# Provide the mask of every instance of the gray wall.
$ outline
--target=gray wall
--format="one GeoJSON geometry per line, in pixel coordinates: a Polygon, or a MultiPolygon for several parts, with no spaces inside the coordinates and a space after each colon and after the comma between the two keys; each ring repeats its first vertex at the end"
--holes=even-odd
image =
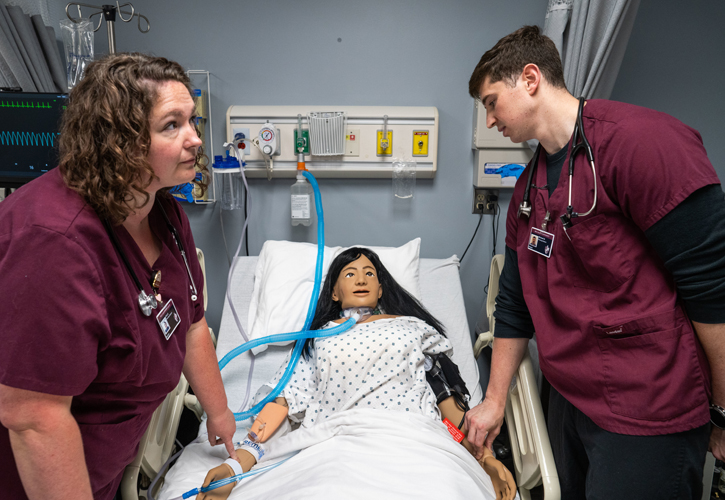
{"type": "MultiPolygon", "coordinates": [[[[153,29],[147,34],[140,34],[134,23],[116,23],[117,50],[150,52],[176,60],[187,68],[210,70],[214,116],[214,152],[220,155],[225,134],[224,115],[229,105],[398,105],[437,106],[440,114],[439,170],[435,180],[418,180],[414,200],[394,200],[390,180],[320,180],[326,219],[326,237],[329,245],[367,244],[397,246],[417,236],[422,237],[421,256],[441,258],[462,253],[479,219],[471,214],[473,157],[470,149],[472,101],[467,94],[467,80],[480,55],[504,35],[525,24],[543,24],[547,0],[398,1],[366,0],[357,3],[326,0],[300,2],[273,0],[265,4],[227,0],[132,1],[137,10],[149,18],[153,29]]],[[[725,179],[725,144],[719,139],[725,129],[725,101],[717,84],[725,80],[722,62],[725,51],[725,4],[720,0],[682,3],[674,0],[642,0],[631,39],[612,98],[668,112],[699,130],[720,177],[725,179]]],[[[256,256],[267,238],[316,242],[316,226],[291,228],[288,217],[290,180],[251,180],[253,207],[250,232],[250,253],[256,256]]],[[[221,233],[217,206],[191,206],[187,208],[197,243],[206,253],[210,304],[207,317],[212,328],[218,329],[228,266],[221,233]]],[[[486,216],[460,270],[470,326],[473,330],[482,304],[492,248],[492,217],[486,216]]],[[[235,248],[243,221],[239,212],[223,212],[229,247],[235,248]]],[[[506,210],[510,196],[504,193],[497,251],[503,252],[506,210]]],[[[107,51],[105,26],[98,33],[96,46],[99,54],[107,51]]]]}
{"type": "MultiPolygon", "coordinates": [[[[357,3],[326,0],[251,2],[224,0],[167,2],[132,0],[135,8],[150,19],[151,31],[145,35],[138,32],[135,23],[116,23],[116,50],[150,52],[176,60],[189,69],[203,69],[211,72],[215,153],[222,154],[225,112],[230,105],[389,105],[436,106],[440,114],[440,137],[438,173],[434,180],[418,180],[413,200],[394,200],[391,180],[319,180],[325,213],[326,242],[331,245],[364,244],[398,246],[418,236],[422,238],[421,257],[443,258],[462,254],[475,229],[479,217],[471,214],[473,157],[471,149],[472,100],[467,93],[467,81],[480,56],[501,37],[525,24],[543,23],[547,0],[505,1],[399,1],[365,0],[357,3]]],[[[266,239],[316,242],[316,225],[292,228],[289,219],[289,189],[293,179],[268,180],[250,180],[253,209],[250,226],[250,254],[257,255],[266,239]]],[[[213,206],[189,206],[187,210],[198,246],[204,250],[207,261],[209,296],[208,321],[215,330],[219,325],[228,267],[220,227],[218,207],[213,206]]],[[[486,216],[460,270],[469,322],[473,328],[482,303],[492,248],[491,217],[486,216]]],[[[243,220],[239,211],[222,213],[231,253],[236,247],[243,220]]],[[[107,53],[106,31],[103,26],[95,39],[98,53],[107,53]]],[[[497,249],[503,251],[502,228],[497,249]]],[[[500,220],[504,227],[505,211],[500,220]]]]}
{"type": "Polygon", "coordinates": [[[683,2],[675,0],[642,0],[627,50],[611,98],[659,110],[672,115],[700,132],[709,157],[721,180],[725,180],[725,97],[720,85],[725,79],[725,3],[721,0],[705,0],[693,2],[683,2]]]}

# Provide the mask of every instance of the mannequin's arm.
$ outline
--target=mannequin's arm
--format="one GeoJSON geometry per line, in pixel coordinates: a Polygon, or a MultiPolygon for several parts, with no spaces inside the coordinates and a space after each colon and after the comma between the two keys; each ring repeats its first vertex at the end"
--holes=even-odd
{"type": "MultiPolygon", "coordinates": [[[[491,479],[497,496],[497,500],[513,500],[516,494],[516,484],[510,472],[501,462],[496,459],[488,448],[484,446],[484,456],[478,461],[491,479]]],[[[465,413],[457,404],[453,397],[448,397],[438,405],[442,415],[442,418],[447,419],[456,426],[463,421],[465,413]]],[[[474,448],[465,436],[460,443],[475,457],[474,448]]],[[[464,436],[467,435],[467,429],[464,422],[460,430],[464,436]]]]}
{"type": "MultiPolygon", "coordinates": [[[[244,443],[253,446],[257,443],[262,443],[271,437],[284,421],[287,416],[288,405],[285,399],[280,397],[273,402],[267,403],[257,416],[244,443]]],[[[231,477],[237,474],[231,465],[225,462],[209,471],[201,487],[206,487],[212,482],[231,477]]],[[[236,449],[237,461],[241,467],[241,472],[248,472],[257,462],[257,456],[254,450],[248,451],[249,445],[236,449]]],[[[232,483],[228,485],[198,495],[198,500],[225,500],[236,484],[232,483]]]]}

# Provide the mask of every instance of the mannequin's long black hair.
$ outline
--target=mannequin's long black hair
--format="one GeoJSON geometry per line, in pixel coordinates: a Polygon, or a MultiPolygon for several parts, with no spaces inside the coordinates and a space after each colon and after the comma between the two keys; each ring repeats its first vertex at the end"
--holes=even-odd
{"type": "MultiPolygon", "coordinates": [[[[320,329],[330,321],[340,319],[341,304],[332,300],[332,294],[340,273],[346,266],[363,256],[367,257],[376,269],[378,279],[383,291],[382,296],[378,302],[378,306],[385,314],[416,317],[431,326],[441,334],[446,335],[441,323],[432,316],[418,301],[399,285],[384,266],[375,252],[369,249],[361,247],[353,247],[342,252],[331,264],[317,304],[316,312],[311,325],[312,330],[320,329]]],[[[307,339],[303,352],[306,359],[310,357],[314,343],[314,339],[307,339]]]]}

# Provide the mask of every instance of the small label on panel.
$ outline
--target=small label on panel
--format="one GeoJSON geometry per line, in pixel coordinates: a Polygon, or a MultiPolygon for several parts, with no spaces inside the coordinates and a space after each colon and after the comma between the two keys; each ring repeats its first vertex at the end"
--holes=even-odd
{"type": "Polygon", "coordinates": [[[309,219],[311,210],[310,195],[291,195],[291,217],[295,219],[309,219]]]}

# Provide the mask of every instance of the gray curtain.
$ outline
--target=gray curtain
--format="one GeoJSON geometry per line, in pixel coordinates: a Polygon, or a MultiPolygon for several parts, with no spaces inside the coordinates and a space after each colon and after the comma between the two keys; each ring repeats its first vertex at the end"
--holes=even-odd
{"type": "Polygon", "coordinates": [[[568,89],[575,97],[598,98],[607,99],[611,95],[631,32],[640,0],[549,0],[544,26],[544,34],[550,37],[558,47],[563,62],[565,81],[568,89]]]}
{"type": "Polygon", "coordinates": [[[40,14],[29,16],[19,6],[0,4],[0,87],[20,87],[27,92],[67,92],[67,81],[65,69],[61,59],[54,31],[51,27],[46,27],[40,14]]]}

